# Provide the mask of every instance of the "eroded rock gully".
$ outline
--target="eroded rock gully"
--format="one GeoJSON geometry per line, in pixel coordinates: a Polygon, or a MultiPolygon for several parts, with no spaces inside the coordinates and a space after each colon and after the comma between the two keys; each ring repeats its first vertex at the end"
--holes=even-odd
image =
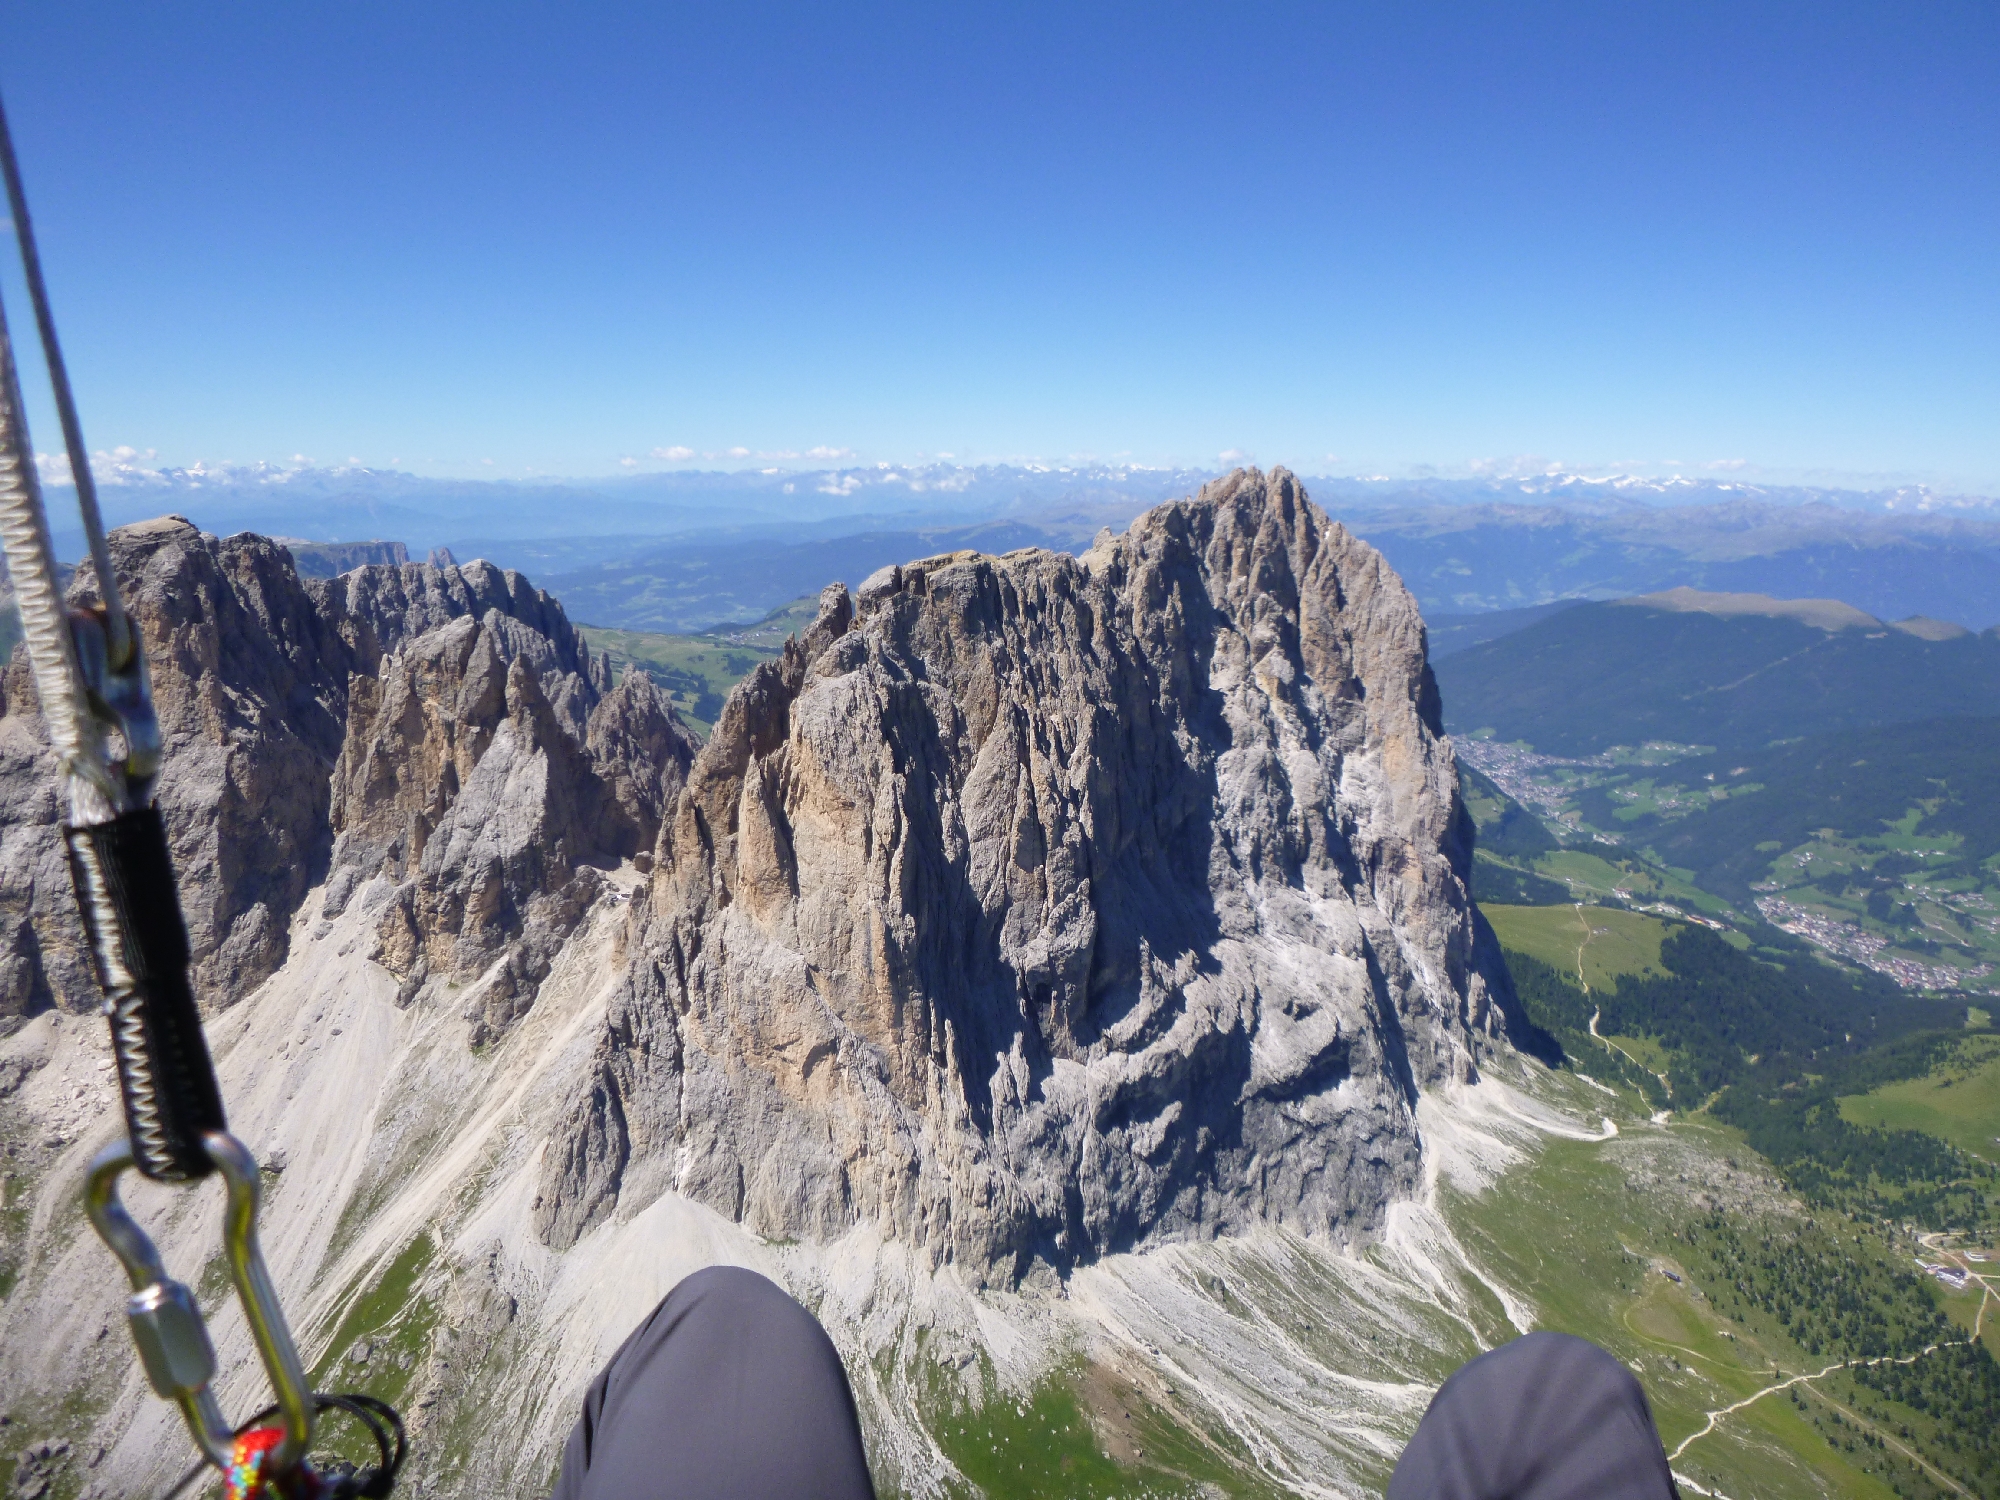
{"type": "Polygon", "coordinates": [[[1243,470],[1072,557],[1039,551],[932,558],[825,591],[816,624],[737,688],[665,822],[646,899],[634,905],[633,964],[543,1166],[534,1227],[556,1249],[674,1189],[772,1238],[830,1238],[861,1222],[986,1281],[1164,1239],[1277,1223],[1336,1238],[1367,1230],[1420,1176],[1416,1090],[1472,1069],[1476,1047],[1500,1030],[1498,955],[1478,949],[1465,879],[1471,846],[1414,600],[1381,558],[1310,504],[1294,477],[1243,470]]]}

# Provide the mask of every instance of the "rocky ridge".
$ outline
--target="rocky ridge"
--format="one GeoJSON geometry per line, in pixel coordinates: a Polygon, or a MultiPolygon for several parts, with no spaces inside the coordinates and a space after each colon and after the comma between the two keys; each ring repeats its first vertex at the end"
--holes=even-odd
{"type": "Polygon", "coordinates": [[[738,687],[663,829],[650,894],[635,920],[638,957],[606,1021],[595,1068],[546,1159],[535,1222],[556,1248],[671,1189],[773,1238],[832,1238],[860,1220],[978,1277],[1005,1280],[1154,1241],[1282,1224],[1340,1239],[1371,1230],[1421,1171],[1413,1111],[1420,1090],[1472,1072],[1474,1047],[1501,1027],[1492,1000],[1502,972],[1477,946],[1463,878],[1471,847],[1414,602],[1375,553],[1313,507],[1291,475],[1242,473],[1151,513],[1080,558],[1040,551],[931,558],[825,591],[816,624],[738,687]]]}
{"type": "MultiPolygon", "coordinates": [[[[613,687],[552,599],[486,565],[374,567],[303,581],[269,541],[205,536],[172,518],[116,535],[121,580],[155,651],[156,690],[190,773],[161,793],[189,906],[231,1118],[261,1154],[289,1162],[266,1211],[266,1243],[313,1358],[342,1359],[351,1299],[429,1245],[406,1315],[455,1332],[413,1346],[408,1400],[433,1453],[501,1422],[519,1449],[420,1475],[420,1493],[531,1493],[578,1386],[672,1277],[708,1255],[747,1256],[828,1302],[892,1469],[917,1493],[950,1489],[950,1463],[899,1425],[907,1397],[866,1371],[921,1324],[976,1351],[982,1325],[942,1287],[1007,1298],[1064,1286],[1106,1256],[1277,1233],[1328,1248],[1387,1233],[1436,1167],[1418,1120],[1497,1048],[1508,992],[1464,893],[1470,842],[1413,600],[1378,555],[1314,508],[1289,474],[1247,471],[1156,511],[1077,558],[1037,551],[925,559],[825,593],[816,624],[740,686],[700,750],[643,676],[613,687]],[[224,879],[215,849],[256,846],[277,827],[296,853],[224,879]]],[[[66,876],[34,852],[54,839],[29,690],[16,670],[0,720],[1,853],[12,932],[0,1084],[32,1118],[70,1121],[22,1171],[43,1204],[27,1242],[0,1247],[23,1277],[0,1311],[87,1339],[102,1251],[58,1207],[88,1155],[70,1051],[95,1039],[51,1002],[93,1002],[83,968],[63,972],[66,876]]],[[[143,1478],[169,1432],[126,1375],[109,1474],[143,1478]]],[[[0,1402],[80,1375],[35,1363],[24,1345],[0,1364],[0,1402]]],[[[200,1219],[176,1207],[162,1241],[181,1260],[208,1254],[200,1219]]],[[[233,1392],[252,1394],[241,1340],[223,1349],[233,1392]]]]}
{"type": "MultiPolygon", "coordinates": [[[[518,992],[576,922],[589,890],[572,888],[591,859],[611,862],[651,844],[666,786],[692,759],[694,739],[643,678],[616,689],[554,600],[514,573],[489,566],[367,565],[332,579],[301,579],[286,548],[250,533],[219,540],[176,516],[117,529],[111,540],[122,593],[143,632],[167,757],[159,791],[192,943],[197,993],[209,1007],[227,1007],[279,968],[290,950],[290,925],[308,891],[330,877],[338,890],[389,868],[407,880],[455,977],[519,940],[530,954],[504,981],[518,992]],[[451,812],[468,789],[475,799],[461,831],[451,812]],[[448,831],[426,871],[421,859],[441,825],[448,831]],[[602,714],[592,751],[592,713],[602,714]]],[[[56,1003],[90,1009],[96,1002],[55,826],[52,779],[24,656],[15,655],[0,700],[0,791],[9,813],[0,825],[0,1029],[56,1003]]],[[[79,601],[96,597],[87,566],[71,585],[79,601]]],[[[428,956],[411,951],[401,972],[428,972],[428,956]]]]}

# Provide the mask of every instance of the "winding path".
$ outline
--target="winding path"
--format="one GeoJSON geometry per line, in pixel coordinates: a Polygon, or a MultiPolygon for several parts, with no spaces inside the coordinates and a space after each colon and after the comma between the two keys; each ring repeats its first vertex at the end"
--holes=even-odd
{"type": "MultiPolygon", "coordinates": [[[[1811,1390],[1811,1383],[1843,1369],[1891,1364],[1907,1366],[1941,1349],[1969,1344],[1978,1338],[1986,1303],[1992,1299],[1992,1290],[1981,1277],[1985,1292],[1972,1339],[1935,1343],[1907,1357],[1884,1356],[1835,1362],[1814,1373],[1803,1373],[1775,1383],[1725,1407],[1708,1412],[1703,1426],[1685,1438],[1668,1455],[1670,1464],[1679,1459],[1691,1444],[1715,1430],[1722,1418],[1746,1408],[1766,1396],[1804,1383],[1811,1390]]],[[[1965,1489],[1896,1438],[1821,1392],[1813,1389],[1813,1395],[1842,1414],[1851,1424],[1874,1433],[1885,1446],[1892,1448],[1958,1494],[1969,1495],[1965,1489]]],[[[1676,1480],[1701,1494],[1714,1494],[1675,1471],[1676,1480]]]]}
{"type": "MultiPolygon", "coordinates": [[[[1812,1382],[1847,1368],[1889,1364],[1908,1365],[1941,1349],[1977,1342],[1982,1336],[1987,1306],[2000,1301],[1994,1285],[1995,1275],[1974,1270],[1959,1257],[1961,1265],[1981,1284],[1982,1296],[1970,1338],[1932,1344],[1908,1357],[1883,1356],[1836,1362],[1816,1372],[1803,1373],[1778,1381],[1730,1405],[1707,1412],[1703,1426],[1682,1440],[1668,1455],[1670,1464],[1681,1457],[1692,1443],[1714,1431],[1724,1417],[1746,1408],[1766,1396],[1801,1384],[1855,1427],[1873,1433],[1881,1442],[1924,1470],[1957,1494],[1970,1495],[1964,1488],[1889,1433],[1812,1386],[1812,1382]]],[[[1728,1499],[1675,1470],[1675,1479],[1682,1487],[1696,1494],[1728,1499]]],[[[1958,1253],[1933,1243],[1948,1236],[1933,1233],[1920,1236],[1920,1243],[1940,1255],[1951,1256],[1958,1253]]],[[[1664,1344],[1712,1364],[1708,1357],[1681,1345],[1664,1344]]]]}
{"type": "MultiPolygon", "coordinates": [[[[1650,1073],[1660,1081],[1669,1099],[1673,1097],[1670,1081],[1665,1073],[1648,1068],[1642,1061],[1602,1034],[1598,1029],[1602,1006],[1595,1006],[1588,1027],[1590,1035],[1619,1056],[1650,1073]]],[[[1583,993],[1587,996],[1591,993],[1584,968],[1584,951],[1596,930],[1590,924],[1582,902],[1575,902],[1575,910],[1583,930],[1575,958],[1577,977],[1583,993]]]]}

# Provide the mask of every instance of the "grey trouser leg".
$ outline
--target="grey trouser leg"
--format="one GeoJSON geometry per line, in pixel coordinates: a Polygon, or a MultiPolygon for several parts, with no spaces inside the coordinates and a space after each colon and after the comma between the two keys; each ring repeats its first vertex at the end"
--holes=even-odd
{"type": "Polygon", "coordinates": [[[1678,1500],[1678,1493],[1643,1390],[1631,1372],[1610,1353],[1580,1338],[1538,1331],[1471,1360],[1442,1385],[1404,1453],[1388,1486],[1387,1500],[1678,1500]]]}
{"type": "Polygon", "coordinates": [[[825,1332],[809,1312],[769,1280],[743,1268],[709,1267],[681,1281],[620,1348],[586,1392],[583,1412],[568,1442],[553,1500],[875,1500],[854,1404],[840,1359],[825,1332]]]}

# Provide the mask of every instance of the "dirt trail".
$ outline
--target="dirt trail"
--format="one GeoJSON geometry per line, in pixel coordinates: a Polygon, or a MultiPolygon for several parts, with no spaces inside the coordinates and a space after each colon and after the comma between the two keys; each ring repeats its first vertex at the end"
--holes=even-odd
{"type": "MultiPolygon", "coordinates": [[[[1929,1345],[1909,1357],[1883,1356],[1835,1362],[1816,1372],[1799,1374],[1768,1386],[1732,1404],[1709,1412],[1703,1426],[1682,1440],[1668,1455],[1670,1464],[1679,1459],[1691,1444],[1715,1430],[1722,1418],[1746,1408],[1766,1396],[1801,1384],[1857,1427],[1874,1433],[1880,1440],[1958,1494],[1969,1495],[1964,1488],[1872,1421],[1855,1413],[1815,1388],[1810,1383],[1847,1368],[1867,1367],[1888,1364],[1909,1365],[1943,1348],[1960,1346],[1971,1340],[1958,1340],[1929,1345]]],[[[1676,1472],[1676,1480],[1702,1494],[1713,1494],[1676,1472]]]]}
{"type": "MultiPolygon", "coordinates": [[[[1661,1083],[1669,1099],[1674,1096],[1666,1073],[1646,1067],[1645,1063],[1605,1036],[1598,1029],[1602,1006],[1594,1006],[1589,1023],[1589,1033],[1614,1053],[1655,1076],[1661,1083]]],[[[1596,930],[1590,924],[1583,905],[1579,900],[1574,906],[1582,931],[1575,958],[1577,977],[1583,993],[1587,996],[1591,993],[1584,967],[1584,952],[1596,930]]]]}

